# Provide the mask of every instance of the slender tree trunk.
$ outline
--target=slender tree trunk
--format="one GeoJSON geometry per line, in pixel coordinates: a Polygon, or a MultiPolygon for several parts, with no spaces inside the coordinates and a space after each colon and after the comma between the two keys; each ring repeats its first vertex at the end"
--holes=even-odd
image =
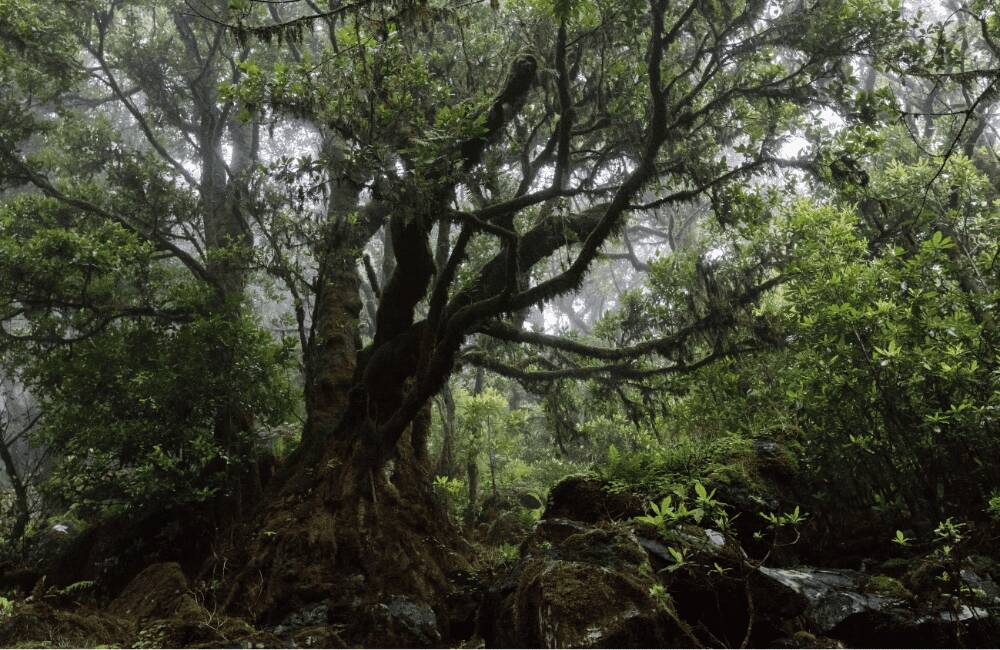
{"type": "Polygon", "coordinates": [[[468,492],[468,504],[465,515],[465,521],[466,525],[471,525],[474,521],[477,509],[478,495],[479,469],[475,454],[470,454],[466,461],[467,482],[468,492]]]}
{"type": "Polygon", "coordinates": [[[455,457],[456,407],[450,384],[446,384],[440,393],[439,408],[442,424],[442,443],[435,471],[436,475],[454,478],[458,473],[455,457]]]}
{"type": "MultiPolygon", "coordinates": [[[[219,121],[222,117],[213,102],[209,105],[202,104],[200,117],[202,130],[199,140],[203,163],[200,192],[209,271],[216,280],[220,289],[212,306],[213,312],[224,320],[236,322],[243,317],[244,295],[248,273],[245,257],[253,244],[252,234],[244,221],[242,203],[246,194],[246,176],[256,159],[258,128],[256,123],[242,124],[231,122],[228,126],[229,142],[232,149],[231,162],[227,165],[223,155],[223,135],[227,129],[219,121]]],[[[241,516],[245,509],[261,497],[262,486],[256,463],[252,462],[253,447],[245,435],[253,426],[252,417],[240,406],[240,396],[230,391],[222,395],[215,419],[215,441],[228,455],[244,461],[225,466],[227,491],[220,503],[222,521],[241,516]]],[[[217,340],[212,353],[221,374],[227,374],[237,361],[231,340],[217,340]]],[[[214,87],[203,89],[203,102],[215,101],[217,93],[214,87]]]]}
{"type": "Polygon", "coordinates": [[[496,479],[497,470],[496,443],[496,438],[491,419],[487,417],[487,441],[488,447],[487,452],[491,483],[491,493],[495,498],[498,493],[496,479]]]}
{"type": "Polygon", "coordinates": [[[23,536],[30,518],[30,511],[27,490],[23,482],[6,440],[0,440],[0,457],[14,493],[15,520],[10,532],[9,539],[10,543],[17,543],[23,536]]]}

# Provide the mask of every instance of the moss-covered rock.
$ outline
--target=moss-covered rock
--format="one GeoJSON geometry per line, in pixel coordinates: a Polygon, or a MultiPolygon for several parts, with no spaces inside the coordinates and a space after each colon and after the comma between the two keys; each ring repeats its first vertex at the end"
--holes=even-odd
{"type": "Polygon", "coordinates": [[[634,534],[625,525],[585,526],[575,520],[540,521],[522,548],[523,559],[491,589],[480,612],[478,630],[488,647],[667,647],[690,644],[673,622],[662,602],[653,596],[657,582],[644,551],[634,534]]]}
{"type": "Polygon", "coordinates": [[[132,625],[128,620],[86,607],[79,607],[69,611],[53,607],[41,601],[15,603],[9,616],[0,618],[0,647],[65,647],[126,646],[132,645],[132,625]]]}
{"type": "Polygon", "coordinates": [[[544,514],[544,519],[563,518],[592,524],[606,521],[628,519],[643,514],[646,505],[638,496],[628,493],[617,493],[609,491],[605,482],[591,475],[580,474],[565,477],[550,490],[544,514]]]}
{"type": "Polygon", "coordinates": [[[905,558],[900,558],[891,558],[883,562],[878,565],[878,570],[881,575],[885,575],[898,579],[905,575],[912,565],[912,560],[905,558]]]}
{"type": "Polygon", "coordinates": [[[530,533],[522,542],[520,548],[520,556],[525,558],[531,556],[550,554],[555,545],[559,545],[569,537],[578,534],[591,530],[590,526],[570,519],[556,518],[547,518],[539,521],[534,525],[530,533]]]}
{"type": "Polygon", "coordinates": [[[517,645],[531,647],[642,647],[682,645],[678,631],[672,628],[667,617],[650,593],[652,582],[637,571],[632,572],[581,562],[536,559],[529,561],[519,583],[514,606],[514,622],[517,645]]]}
{"type": "Polygon", "coordinates": [[[485,533],[485,543],[495,546],[505,544],[516,544],[522,540],[531,528],[532,524],[531,518],[523,511],[511,511],[501,512],[488,526],[485,533]]]}
{"type": "Polygon", "coordinates": [[[877,575],[869,578],[865,583],[863,587],[864,591],[876,594],[904,600],[909,600],[913,598],[913,594],[898,580],[889,576],[883,575],[877,575]]]}
{"type": "Polygon", "coordinates": [[[114,615],[141,620],[149,618],[170,618],[193,619],[199,617],[203,609],[196,601],[190,591],[187,579],[178,563],[169,562],[150,565],[131,581],[124,590],[108,607],[108,612],[114,615]]]}
{"type": "Polygon", "coordinates": [[[814,649],[831,648],[842,648],[846,647],[842,642],[823,636],[818,636],[807,631],[802,630],[796,632],[789,636],[776,641],[773,645],[777,648],[814,649]]]}
{"type": "Polygon", "coordinates": [[[911,592],[917,594],[924,594],[937,591],[938,579],[946,569],[945,565],[936,559],[928,557],[914,560],[900,579],[901,583],[911,592]]]}

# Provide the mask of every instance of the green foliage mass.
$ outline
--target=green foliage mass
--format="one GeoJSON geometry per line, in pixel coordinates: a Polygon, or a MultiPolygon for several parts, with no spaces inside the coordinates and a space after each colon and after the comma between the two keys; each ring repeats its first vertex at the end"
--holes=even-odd
{"type": "Polygon", "coordinates": [[[293,405],[289,369],[292,349],[274,340],[249,313],[236,317],[210,309],[214,297],[173,268],[155,260],[152,247],[118,224],[97,220],[74,223],[72,211],[49,199],[24,194],[0,207],[0,294],[17,307],[9,326],[19,345],[7,347],[6,357],[46,412],[45,420],[31,433],[33,445],[61,451],[50,463],[43,491],[64,505],[88,514],[182,503],[231,490],[233,480],[261,450],[258,432],[283,420],[293,405]],[[219,412],[244,413],[232,440],[217,437],[219,412]]]}
{"type": "MultiPolygon", "coordinates": [[[[832,510],[888,504],[906,516],[936,518],[944,512],[962,512],[968,516],[982,508],[996,479],[998,446],[996,411],[998,379],[993,308],[998,294],[996,281],[988,280],[976,292],[963,285],[961,274],[989,267],[995,254],[996,210],[982,176],[958,156],[948,164],[928,194],[931,202],[957,185],[963,193],[962,212],[947,209],[923,220],[908,232],[904,241],[873,245],[858,219],[857,208],[795,203],[776,222],[778,236],[792,246],[787,282],[758,307],[778,326],[785,340],[780,349],[705,369],[687,381],[687,395],[672,406],[669,420],[680,435],[773,437],[799,448],[804,476],[810,476],[816,496],[832,510]],[[941,228],[961,229],[961,243],[941,233],[941,228]]],[[[925,187],[935,172],[924,160],[909,166],[897,161],[883,169],[871,183],[899,198],[887,210],[916,210],[923,199],[916,187],[925,187]]]]}
{"type": "Polygon", "coordinates": [[[45,363],[27,368],[26,377],[50,415],[36,434],[37,442],[62,451],[47,480],[46,491],[83,511],[160,507],[200,500],[232,490],[233,482],[264,449],[259,432],[282,421],[293,401],[285,372],[290,351],[275,343],[252,322],[205,318],[178,326],[164,326],[149,322],[119,322],[101,333],[48,355],[45,363]],[[252,426],[240,428],[233,439],[221,440],[216,436],[218,412],[227,411],[254,415],[252,426]],[[226,372],[218,372],[220,355],[238,353],[237,363],[224,365],[226,372]]]}
{"type": "MultiPolygon", "coordinates": [[[[367,449],[307,469],[326,473],[350,458],[394,462],[397,439],[418,441],[416,416],[435,398],[430,435],[435,491],[455,522],[472,523],[487,498],[519,493],[526,504],[571,471],[591,470],[612,488],[653,502],[647,523],[703,522],[718,492],[755,494],[782,472],[810,511],[830,520],[858,510],[892,516],[900,551],[937,531],[937,543],[953,546],[969,538],[965,522],[1000,519],[1000,410],[997,157],[987,129],[997,78],[997,8],[978,1],[944,19],[928,18],[895,0],[816,0],[810,3],[754,1],[512,0],[503,3],[397,2],[344,4],[330,20],[303,19],[296,2],[220,2],[218,20],[197,20],[183,2],[0,0],[0,363],[29,389],[45,415],[26,440],[51,455],[29,486],[43,495],[45,513],[108,514],[232,496],[267,448],[265,433],[281,429],[283,446],[296,438],[290,415],[303,403],[319,441],[385,436],[367,449]],[[505,75],[530,60],[531,82],[506,102],[505,75]],[[254,298],[267,293],[284,331],[269,334],[254,298]],[[338,429],[341,400],[357,418],[338,429]]],[[[799,525],[802,514],[764,515],[773,527],[799,525]]],[[[494,546],[511,561],[511,539],[494,546]]]]}

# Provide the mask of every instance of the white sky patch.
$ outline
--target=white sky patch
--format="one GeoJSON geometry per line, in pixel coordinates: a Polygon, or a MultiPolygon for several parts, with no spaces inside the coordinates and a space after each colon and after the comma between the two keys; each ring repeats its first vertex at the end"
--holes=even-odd
{"type": "Polygon", "coordinates": [[[787,159],[794,159],[807,156],[810,146],[810,142],[805,138],[798,135],[787,137],[786,141],[779,150],[779,157],[787,159]]]}
{"type": "Polygon", "coordinates": [[[704,254],[705,260],[713,263],[721,259],[727,255],[727,247],[721,245],[710,249],[704,254]]]}

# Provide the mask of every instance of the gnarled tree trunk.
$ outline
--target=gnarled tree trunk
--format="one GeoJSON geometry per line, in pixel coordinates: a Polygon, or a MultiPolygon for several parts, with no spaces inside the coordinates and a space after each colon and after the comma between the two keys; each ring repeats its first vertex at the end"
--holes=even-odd
{"type": "Polygon", "coordinates": [[[325,605],[329,624],[346,627],[346,637],[366,645],[389,642],[389,638],[367,637],[378,630],[369,620],[380,605],[400,596],[435,611],[441,627],[447,619],[445,601],[452,572],[469,569],[467,547],[433,494],[430,463],[426,451],[427,410],[411,422],[384,463],[371,440],[376,423],[372,421],[370,404],[403,387],[406,367],[390,355],[358,361],[359,280],[353,259],[337,255],[324,266],[314,323],[314,341],[307,364],[310,376],[307,383],[309,413],[303,443],[265,499],[255,520],[221,554],[229,565],[240,567],[238,572],[222,576],[218,561],[212,568],[224,580],[223,607],[263,623],[277,624],[293,612],[325,605]],[[395,383],[370,380],[370,376],[396,379],[395,383]],[[382,394],[369,390],[376,385],[382,394]]]}
{"type": "MultiPolygon", "coordinates": [[[[432,226],[448,211],[455,189],[453,162],[469,169],[477,164],[489,139],[498,136],[533,84],[537,65],[534,58],[523,54],[514,61],[504,88],[494,101],[486,120],[486,134],[458,144],[456,161],[442,161],[438,170],[422,170],[422,179],[439,177],[439,183],[403,179],[390,188],[376,187],[366,213],[383,208],[377,219],[332,219],[321,248],[313,336],[307,355],[307,424],[302,443],[280,480],[266,497],[248,535],[223,550],[224,566],[237,566],[240,570],[224,577],[223,607],[272,624],[305,607],[325,606],[327,623],[347,626],[348,639],[362,645],[416,643],[404,638],[367,636],[381,626],[370,619],[402,596],[421,612],[433,609],[440,624],[447,626],[446,607],[450,573],[467,569],[468,548],[433,495],[426,445],[429,400],[445,385],[472,314],[455,320],[463,325],[443,327],[448,286],[454,278],[454,264],[436,261],[429,242],[432,226]],[[381,292],[372,344],[359,352],[356,347],[360,302],[357,269],[358,251],[372,234],[371,223],[384,223],[395,265],[381,292]],[[418,321],[419,304],[427,299],[427,318],[418,321]]],[[[331,204],[332,218],[356,207],[360,183],[335,186],[331,204]]],[[[500,268],[509,273],[516,253],[508,245],[499,260],[500,268]]],[[[451,257],[459,261],[471,232],[467,230],[451,257]]],[[[509,274],[499,276],[503,287],[509,274]]]]}

